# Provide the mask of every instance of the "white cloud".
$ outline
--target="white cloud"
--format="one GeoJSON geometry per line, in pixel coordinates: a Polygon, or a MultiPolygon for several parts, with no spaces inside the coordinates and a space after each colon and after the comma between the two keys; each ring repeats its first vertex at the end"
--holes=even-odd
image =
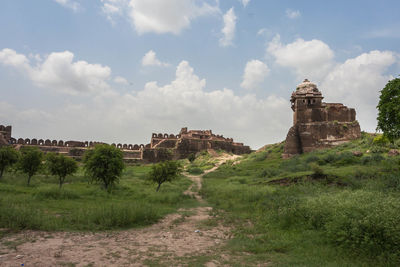
{"type": "Polygon", "coordinates": [[[161,62],[158,58],[157,60],[156,54],[153,50],[149,50],[142,59],[142,65],[145,66],[157,66],[166,67],[170,66],[170,64],[163,62],[161,62]]]}
{"type": "Polygon", "coordinates": [[[264,80],[267,75],[268,75],[270,71],[267,65],[264,63],[258,60],[252,60],[248,62],[247,63],[244,71],[243,80],[243,81],[240,86],[246,89],[254,89],[258,87],[264,80]]]}
{"type": "Polygon", "coordinates": [[[128,85],[129,83],[125,78],[120,76],[116,76],[113,81],[116,83],[123,85],[128,85]]]}
{"type": "Polygon", "coordinates": [[[148,82],[143,89],[135,92],[122,94],[118,93],[108,96],[99,96],[95,101],[90,98],[83,104],[73,104],[69,102],[50,112],[45,112],[40,109],[23,110],[12,106],[6,103],[0,103],[0,120],[13,125],[14,137],[23,137],[77,140],[95,140],[108,142],[143,143],[148,143],[152,132],[159,132],[178,133],[181,127],[188,127],[194,129],[212,129],[215,133],[224,135],[246,143],[255,148],[260,147],[268,142],[279,141],[283,139],[291,123],[291,114],[290,105],[287,100],[280,97],[272,96],[261,99],[252,94],[237,96],[231,89],[206,90],[206,80],[199,77],[195,74],[193,69],[187,61],[183,61],[177,66],[175,79],[166,85],[160,85],[156,82],[148,82]],[[25,116],[31,113],[35,116],[25,116]],[[269,122],[260,124],[260,121],[269,122]]]}
{"type": "Polygon", "coordinates": [[[250,1],[251,0],[240,0],[242,3],[244,7],[246,7],[250,1]]]}
{"type": "Polygon", "coordinates": [[[98,64],[91,64],[85,61],[73,61],[75,55],[69,51],[59,52],[54,52],[47,56],[42,62],[35,65],[31,64],[29,60],[25,55],[19,54],[15,51],[11,49],[6,48],[0,51],[0,63],[13,67],[22,72],[37,86],[70,94],[90,92],[103,92],[109,90],[109,86],[107,82],[111,74],[111,69],[106,66],[102,66],[98,64]]]}
{"type": "Polygon", "coordinates": [[[77,12],[80,8],[81,7],[79,3],[75,1],[69,0],[54,0],[54,1],[63,6],[67,8],[69,8],[73,10],[75,12],[77,12]]]}
{"type": "Polygon", "coordinates": [[[236,17],[233,6],[232,8],[227,11],[223,17],[224,22],[224,26],[222,30],[223,37],[219,40],[220,45],[225,47],[233,44],[233,40],[235,36],[236,22],[237,17],[236,17]]]}
{"type": "Polygon", "coordinates": [[[396,63],[396,57],[394,53],[389,51],[379,51],[375,50],[368,53],[364,53],[354,58],[348,59],[344,63],[336,65],[330,72],[323,81],[321,85],[321,89],[328,102],[341,102],[350,107],[356,108],[357,112],[357,117],[360,122],[362,128],[371,131],[375,131],[377,112],[376,107],[379,100],[379,90],[380,92],[388,81],[394,77],[385,74],[387,68],[396,63]]]}
{"type": "Polygon", "coordinates": [[[267,52],[273,56],[277,64],[284,67],[289,67],[294,69],[299,79],[307,78],[316,81],[320,81],[327,73],[331,68],[333,63],[334,53],[327,44],[319,40],[314,39],[310,41],[306,41],[300,38],[291,43],[285,45],[281,43],[280,36],[276,35],[267,47],[267,52]]]}
{"type": "Polygon", "coordinates": [[[300,11],[298,10],[287,9],[286,12],[286,16],[291,19],[295,19],[300,17],[301,15],[300,11]]]}
{"type": "Polygon", "coordinates": [[[192,20],[198,17],[211,15],[219,12],[219,8],[217,4],[214,6],[209,4],[203,0],[198,1],[194,0],[131,0],[129,4],[130,11],[129,16],[136,30],[140,34],[151,32],[161,34],[166,33],[179,34],[183,30],[189,27],[192,20]]]}
{"type": "Polygon", "coordinates": [[[8,65],[14,67],[19,68],[23,70],[29,68],[29,59],[24,55],[16,53],[16,51],[8,48],[6,48],[0,51],[0,62],[4,64],[4,65],[8,65]]]}
{"type": "Polygon", "coordinates": [[[102,4],[103,3],[102,7],[102,11],[110,22],[115,25],[114,17],[123,15],[128,6],[129,1],[127,0],[101,0],[102,4]]]}
{"type": "Polygon", "coordinates": [[[386,74],[387,69],[393,65],[399,62],[399,58],[394,52],[388,51],[372,51],[368,53],[364,53],[356,57],[348,59],[344,63],[334,61],[334,53],[327,44],[319,40],[304,41],[303,39],[298,39],[291,43],[285,45],[281,43],[279,36],[276,36],[268,45],[267,52],[273,56],[278,65],[294,69],[299,81],[306,78],[318,84],[320,89],[325,97],[325,102],[339,102],[356,109],[357,113],[357,118],[360,122],[362,129],[373,132],[376,126],[377,106],[379,98],[379,92],[393,76],[386,74]]]}

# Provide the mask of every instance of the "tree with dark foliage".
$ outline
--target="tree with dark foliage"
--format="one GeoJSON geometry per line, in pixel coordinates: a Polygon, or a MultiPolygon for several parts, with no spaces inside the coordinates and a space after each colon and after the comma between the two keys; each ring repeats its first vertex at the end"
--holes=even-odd
{"type": "Polygon", "coordinates": [[[378,111],[378,115],[377,122],[378,120],[377,130],[382,130],[383,134],[392,142],[396,139],[400,137],[400,78],[396,78],[388,82],[385,87],[381,91],[380,100],[377,107],[378,111]]]}
{"type": "Polygon", "coordinates": [[[170,182],[177,178],[181,173],[182,172],[182,168],[180,164],[176,161],[166,161],[153,165],[149,175],[149,179],[154,182],[158,184],[158,186],[156,190],[158,192],[160,188],[161,185],[165,182],[170,182]]]}

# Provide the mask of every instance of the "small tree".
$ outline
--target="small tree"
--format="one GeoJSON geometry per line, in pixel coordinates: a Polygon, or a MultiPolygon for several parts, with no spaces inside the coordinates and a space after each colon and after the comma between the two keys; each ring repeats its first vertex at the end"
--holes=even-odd
{"type": "Polygon", "coordinates": [[[154,182],[158,184],[158,186],[156,190],[158,192],[162,183],[166,182],[170,182],[177,178],[181,173],[182,172],[182,168],[180,164],[176,161],[166,161],[153,165],[149,175],[149,179],[154,182]]]}
{"type": "Polygon", "coordinates": [[[104,188],[108,190],[116,183],[118,182],[124,168],[123,155],[122,151],[119,149],[110,145],[102,144],[97,146],[93,149],[89,150],[85,153],[83,161],[85,170],[87,175],[94,181],[103,183],[104,188]]]}
{"type": "Polygon", "coordinates": [[[400,137],[400,78],[396,78],[388,82],[385,87],[381,91],[380,100],[377,107],[378,111],[378,115],[377,122],[378,120],[377,130],[382,130],[385,136],[392,142],[396,139],[400,137]]]}
{"type": "Polygon", "coordinates": [[[13,147],[9,146],[2,146],[4,147],[0,147],[0,178],[1,178],[6,168],[14,164],[18,161],[18,153],[13,147]]]}
{"type": "Polygon", "coordinates": [[[70,175],[75,173],[78,169],[78,165],[76,161],[72,158],[67,157],[63,155],[59,155],[52,153],[47,154],[47,159],[46,164],[48,169],[52,175],[58,176],[59,182],[59,188],[61,189],[67,175],[70,175]]]}
{"type": "Polygon", "coordinates": [[[18,167],[20,170],[28,175],[28,178],[27,185],[30,185],[30,181],[32,176],[39,170],[42,164],[43,154],[44,153],[37,148],[33,147],[23,147],[21,150],[21,155],[18,162],[18,167]]]}

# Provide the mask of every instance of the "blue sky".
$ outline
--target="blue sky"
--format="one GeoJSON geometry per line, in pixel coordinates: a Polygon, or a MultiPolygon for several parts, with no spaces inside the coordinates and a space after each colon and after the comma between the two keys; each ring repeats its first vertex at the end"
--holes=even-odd
{"type": "Polygon", "coordinates": [[[15,137],[86,140],[133,143],[147,143],[152,132],[176,133],[184,126],[194,129],[209,129],[257,148],[265,144],[283,140],[292,122],[292,113],[289,102],[290,93],[306,77],[316,83],[328,102],[341,102],[356,109],[362,130],[374,131],[376,124],[376,107],[380,91],[388,80],[400,75],[400,3],[395,1],[322,1],[212,0],[63,0],[22,1],[4,0],[0,12],[0,35],[0,124],[12,124],[15,137]]]}

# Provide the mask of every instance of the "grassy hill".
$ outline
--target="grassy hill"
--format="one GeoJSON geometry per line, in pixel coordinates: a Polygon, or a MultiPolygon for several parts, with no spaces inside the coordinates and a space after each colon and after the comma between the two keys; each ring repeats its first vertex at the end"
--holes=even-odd
{"type": "Polygon", "coordinates": [[[225,223],[235,226],[234,238],[229,241],[228,248],[235,253],[248,252],[246,261],[250,263],[270,261],[279,265],[290,266],[399,266],[400,259],[400,156],[387,156],[390,149],[399,148],[400,142],[388,144],[370,134],[363,133],[362,138],[333,148],[300,155],[287,160],[281,159],[284,143],[266,146],[262,150],[245,156],[240,162],[228,162],[215,171],[204,176],[203,196],[223,215],[225,223]]]}

